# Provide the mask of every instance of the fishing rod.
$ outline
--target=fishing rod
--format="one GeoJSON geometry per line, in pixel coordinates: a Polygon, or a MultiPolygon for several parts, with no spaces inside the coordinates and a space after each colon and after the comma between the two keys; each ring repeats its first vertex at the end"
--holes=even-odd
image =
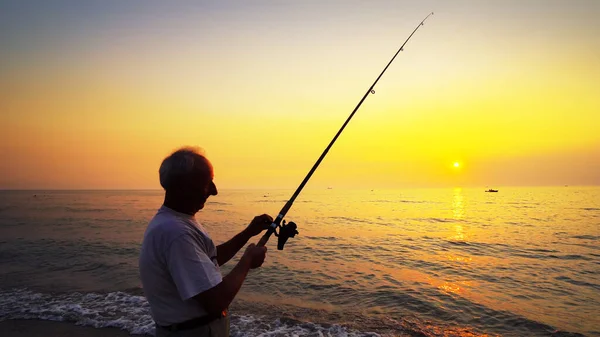
{"type": "Polygon", "coordinates": [[[297,225],[293,222],[286,223],[283,219],[306,184],[328,152],[337,139],[369,94],[375,94],[374,88],[379,80],[406,44],[419,28],[424,25],[425,20],[435,13],[431,12],[420,23],[409,36],[395,54],[364,95],[345,122],[326,148],[311,169],[300,185],[281,210],[268,229],[258,242],[257,246],[264,246],[267,242],[273,233],[278,237],[278,250],[283,250],[284,245],[289,238],[293,238],[298,233],[297,229],[297,225]],[[275,231],[279,227],[279,234],[275,231]]]}

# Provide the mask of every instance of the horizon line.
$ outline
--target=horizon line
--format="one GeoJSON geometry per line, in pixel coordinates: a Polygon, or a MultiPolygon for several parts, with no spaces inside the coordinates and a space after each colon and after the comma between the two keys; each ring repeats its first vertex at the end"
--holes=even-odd
{"type": "MultiPolygon", "coordinates": [[[[4,192],[15,191],[163,191],[163,188],[0,188],[0,191],[4,192]]],[[[467,189],[484,188],[490,188],[490,185],[482,186],[455,186],[433,187],[435,186],[407,187],[379,188],[357,187],[333,187],[305,188],[304,190],[379,190],[421,189],[450,189],[463,188],[467,189]]],[[[537,188],[560,187],[600,187],[600,184],[596,185],[582,185],[576,184],[572,185],[567,184],[563,185],[508,185],[497,187],[496,185],[493,189],[506,188],[537,188]]],[[[262,188],[254,187],[232,187],[227,188],[219,188],[219,190],[295,190],[295,188],[275,187],[262,188]]]]}

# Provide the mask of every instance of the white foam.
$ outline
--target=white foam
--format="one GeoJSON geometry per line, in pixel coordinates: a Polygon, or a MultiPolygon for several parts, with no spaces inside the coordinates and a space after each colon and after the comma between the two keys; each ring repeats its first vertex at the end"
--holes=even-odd
{"type": "Polygon", "coordinates": [[[246,336],[266,337],[269,336],[308,336],[331,337],[363,337],[370,336],[374,337],[379,335],[375,333],[367,333],[355,331],[351,331],[341,326],[335,324],[328,327],[309,322],[296,322],[288,323],[282,322],[279,318],[269,324],[262,320],[249,315],[232,316],[231,325],[231,335],[239,337],[246,336]]]}
{"type": "MultiPolygon", "coordinates": [[[[73,293],[57,295],[38,293],[25,289],[0,292],[0,321],[11,319],[35,319],[73,322],[78,325],[87,326],[96,328],[111,327],[123,329],[132,334],[143,334],[154,335],[154,323],[150,315],[149,306],[144,297],[129,294],[122,292],[114,292],[105,294],[93,293],[73,293]]],[[[236,337],[259,336],[307,336],[342,337],[377,336],[377,334],[352,331],[338,325],[323,326],[319,324],[287,321],[283,322],[279,319],[269,320],[249,315],[231,315],[231,336],[236,337]]]]}
{"type": "Polygon", "coordinates": [[[107,327],[114,327],[126,330],[133,334],[154,334],[154,325],[149,313],[148,302],[141,296],[136,296],[121,292],[102,294],[91,293],[87,294],[75,293],[51,296],[53,295],[37,293],[28,290],[21,289],[0,293],[0,320],[13,319],[36,319],[73,322],[80,325],[98,328],[107,327]]]}

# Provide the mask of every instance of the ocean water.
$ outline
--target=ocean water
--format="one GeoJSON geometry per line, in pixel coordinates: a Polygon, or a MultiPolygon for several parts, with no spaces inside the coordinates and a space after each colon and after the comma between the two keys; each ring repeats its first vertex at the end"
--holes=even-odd
{"type": "MultiPolygon", "coordinates": [[[[298,223],[300,234],[288,242],[284,251],[276,251],[276,237],[271,238],[267,260],[261,269],[252,271],[231,308],[233,336],[600,336],[600,187],[538,187],[534,188],[502,188],[499,193],[486,193],[481,189],[341,190],[335,189],[303,191],[285,219],[298,223]]],[[[153,334],[154,328],[137,274],[137,258],[145,226],[162,203],[162,191],[0,191],[0,320],[20,318],[58,320],[94,327],[119,327],[135,334],[153,334]]],[[[276,215],[293,191],[222,190],[197,215],[218,245],[244,228],[254,215],[265,213],[276,215]]],[[[222,269],[227,274],[231,266],[222,269]]]]}

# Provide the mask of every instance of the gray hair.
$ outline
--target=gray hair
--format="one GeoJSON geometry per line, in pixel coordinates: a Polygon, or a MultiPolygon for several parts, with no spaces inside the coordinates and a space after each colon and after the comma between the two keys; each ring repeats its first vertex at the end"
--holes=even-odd
{"type": "Polygon", "coordinates": [[[169,190],[175,187],[180,182],[181,178],[188,177],[195,172],[206,165],[208,161],[204,155],[204,151],[198,147],[184,147],[177,150],[163,160],[159,170],[160,185],[166,190],[169,190]]]}

